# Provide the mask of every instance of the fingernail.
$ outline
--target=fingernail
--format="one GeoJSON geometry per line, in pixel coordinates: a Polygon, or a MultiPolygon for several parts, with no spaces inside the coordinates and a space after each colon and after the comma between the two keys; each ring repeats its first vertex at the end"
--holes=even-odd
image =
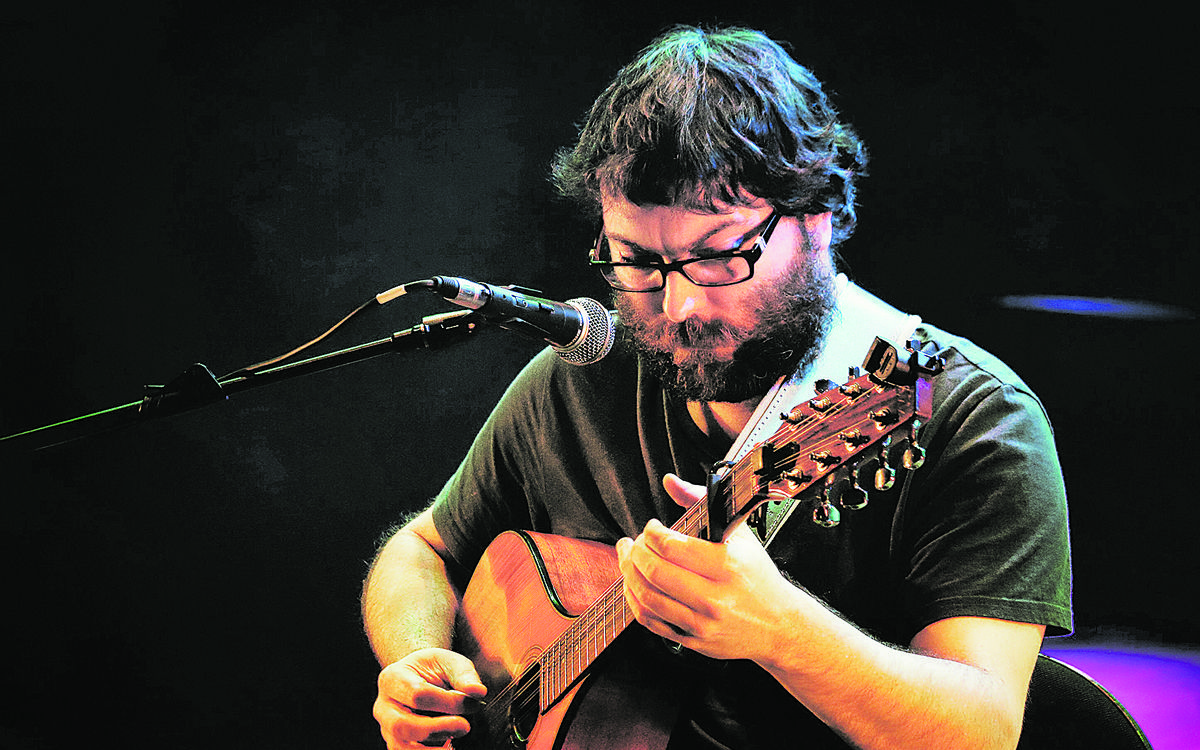
{"type": "Polygon", "coordinates": [[[485,708],[487,704],[485,700],[468,696],[463,702],[463,707],[464,713],[469,714],[477,713],[485,708]]]}

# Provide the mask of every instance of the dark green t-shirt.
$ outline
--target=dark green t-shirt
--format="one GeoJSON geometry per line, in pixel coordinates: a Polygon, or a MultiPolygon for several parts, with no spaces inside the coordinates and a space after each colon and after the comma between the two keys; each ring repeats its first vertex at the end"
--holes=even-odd
{"type": "MultiPolygon", "coordinates": [[[[866,509],[842,512],[839,525],[826,529],[798,516],[789,520],[769,550],[787,575],[860,627],[885,642],[904,645],[924,626],[947,617],[972,615],[1043,624],[1052,635],[1071,631],[1070,570],[1065,492],[1050,425],[1041,403],[1008,367],[970,342],[925,325],[915,335],[938,349],[946,367],[934,381],[932,416],[920,434],[929,456],[919,472],[901,472],[892,490],[872,493],[866,509]]],[[[434,502],[434,521],[457,564],[471,571],[489,542],[503,530],[525,529],[611,543],[624,536],[636,536],[651,517],[671,525],[682,513],[661,487],[666,472],[701,485],[709,468],[726,453],[730,442],[707,438],[628,351],[617,350],[597,364],[581,367],[565,364],[548,350],[536,357],[514,381],[478,436],[470,452],[434,502]]],[[[759,747],[796,734],[798,725],[817,721],[762,671],[747,662],[703,665],[672,747],[759,747]]]]}

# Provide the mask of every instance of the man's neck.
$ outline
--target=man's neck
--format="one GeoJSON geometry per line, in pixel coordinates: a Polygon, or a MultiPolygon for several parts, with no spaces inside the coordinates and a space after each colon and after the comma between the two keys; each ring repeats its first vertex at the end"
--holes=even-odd
{"type": "Polygon", "coordinates": [[[688,401],[687,406],[689,414],[696,425],[703,433],[710,436],[722,433],[731,439],[736,439],[753,414],[760,399],[755,398],[741,403],[715,402],[704,402],[688,401]]]}

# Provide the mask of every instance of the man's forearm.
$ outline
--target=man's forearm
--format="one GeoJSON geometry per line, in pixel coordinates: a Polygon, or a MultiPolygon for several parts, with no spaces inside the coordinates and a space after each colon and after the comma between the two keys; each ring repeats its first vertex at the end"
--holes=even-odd
{"type": "Polygon", "coordinates": [[[365,631],[380,664],[387,665],[418,649],[430,647],[450,648],[459,596],[449,581],[444,562],[429,543],[406,527],[397,532],[387,543],[377,557],[365,581],[361,604],[365,631]]]}
{"type": "Polygon", "coordinates": [[[810,597],[801,607],[804,625],[792,631],[789,645],[776,650],[770,662],[760,664],[810,710],[854,745],[864,748],[1013,748],[1019,734],[1023,705],[1015,696],[1024,694],[1024,689],[1005,684],[1000,676],[969,664],[891,647],[872,639],[810,597]]]}

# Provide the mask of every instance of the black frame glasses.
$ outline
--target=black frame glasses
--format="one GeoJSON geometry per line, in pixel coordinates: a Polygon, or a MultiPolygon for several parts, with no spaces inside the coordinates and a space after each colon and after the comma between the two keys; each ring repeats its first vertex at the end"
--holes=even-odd
{"type": "Polygon", "coordinates": [[[780,217],[778,213],[773,211],[748,247],[707,256],[666,263],[651,263],[602,260],[601,248],[608,245],[603,229],[589,255],[589,264],[599,269],[606,282],[615,290],[630,292],[651,292],[664,289],[668,272],[677,271],[696,286],[715,287],[734,285],[752,279],[755,264],[765,251],[780,217]]]}

